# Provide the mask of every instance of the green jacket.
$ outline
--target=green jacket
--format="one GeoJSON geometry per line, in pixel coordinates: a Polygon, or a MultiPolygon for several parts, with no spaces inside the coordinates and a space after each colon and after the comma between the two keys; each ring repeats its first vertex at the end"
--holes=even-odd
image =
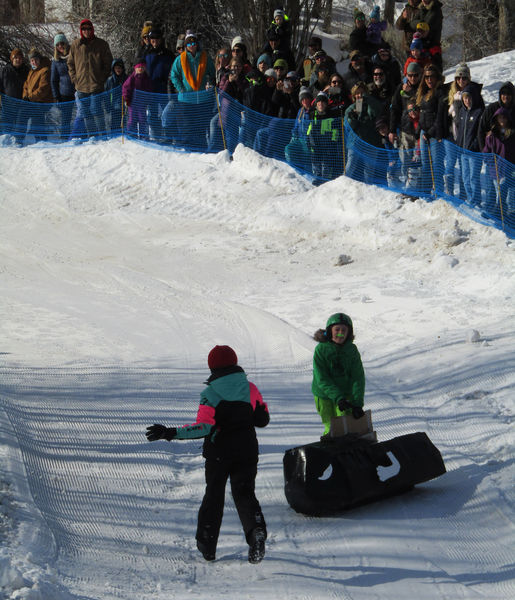
{"type": "Polygon", "coordinates": [[[319,343],[315,349],[313,361],[313,370],[312,393],[318,397],[332,400],[336,404],[343,398],[354,406],[364,406],[365,376],[360,354],[355,344],[349,338],[342,346],[331,341],[319,343]]]}

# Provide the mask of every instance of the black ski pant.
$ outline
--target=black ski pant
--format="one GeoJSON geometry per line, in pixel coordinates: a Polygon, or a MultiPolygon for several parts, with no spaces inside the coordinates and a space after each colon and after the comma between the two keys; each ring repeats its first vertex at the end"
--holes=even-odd
{"type": "Polygon", "coordinates": [[[266,531],[266,526],[260,505],[255,495],[255,480],[257,473],[257,456],[249,459],[233,458],[207,458],[205,464],[205,472],[206,486],[204,498],[199,509],[196,538],[207,550],[215,552],[222,520],[224,507],[226,482],[230,477],[231,492],[245,535],[248,544],[252,532],[258,525],[266,531]]]}

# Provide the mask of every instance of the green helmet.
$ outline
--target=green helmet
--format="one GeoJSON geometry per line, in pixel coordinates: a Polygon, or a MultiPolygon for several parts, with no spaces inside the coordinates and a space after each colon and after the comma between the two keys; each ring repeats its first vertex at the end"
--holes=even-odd
{"type": "Polygon", "coordinates": [[[343,324],[349,327],[352,332],[353,326],[352,321],[350,317],[346,314],[339,312],[341,313],[336,313],[330,316],[326,324],[326,331],[332,326],[336,324],[343,324]]]}

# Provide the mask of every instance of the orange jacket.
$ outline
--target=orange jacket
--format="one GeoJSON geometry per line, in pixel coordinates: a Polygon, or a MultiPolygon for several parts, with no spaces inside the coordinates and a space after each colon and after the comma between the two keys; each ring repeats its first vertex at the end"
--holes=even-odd
{"type": "Polygon", "coordinates": [[[41,58],[40,66],[36,69],[31,69],[28,74],[23,87],[23,99],[33,102],[47,103],[54,102],[54,100],[51,89],[50,77],[51,73],[51,64],[49,59],[45,57],[41,58]]]}

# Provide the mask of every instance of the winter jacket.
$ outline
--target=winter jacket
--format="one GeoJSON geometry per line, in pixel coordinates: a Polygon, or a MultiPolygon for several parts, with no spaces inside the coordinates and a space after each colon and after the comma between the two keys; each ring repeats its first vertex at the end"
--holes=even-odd
{"type": "Polygon", "coordinates": [[[283,118],[292,119],[296,118],[300,108],[300,102],[298,98],[299,89],[298,87],[289,94],[277,89],[274,91],[273,100],[279,107],[278,117],[283,118]]]}
{"type": "Polygon", "coordinates": [[[499,97],[498,101],[492,103],[487,106],[481,118],[478,130],[478,142],[479,148],[483,148],[485,144],[486,134],[492,128],[493,118],[497,110],[502,107],[506,108],[510,112],[512,123],[515,123],[515,86],[509,81],[502,84],[499,90],[499,97]],[[512,101],[510,106],[503,106],[501,99],[501,91],[508,89],[512,96],[512,101]]]}
{"type": "Polygon", "coordinates": [[[120,59],[113,59],[111,67],[111,74],[106,81],[104,87],[104,91],[109,91],[115,88],[123,85],[126,80],[128,76],[125,71],[124,62],[120,59]],[[119,76],[115,74],[114,68],[117,64],[122,66],[123,68],[122,74],[119,76]]]}
{"type": "Polygon", "coordinates": [[[409,54],[410,47],[412,40],[413,35],[416,29],[412,29],[411,24],[414,19],[415,14],[419,7],[414,7],[407,3],[395,23],[395,27],[399,30],[404,32],[403,48],[404,48],[407,54],[409,54]],[[404,9],[407,14],[407,19],[403,15],[404,9]]]}
{"type": "Polygon", "coordinates": [[[442,4],[439,0],[433,0],[426,8],[421,2],[418,7],[418,8],[414,13],[414,17],[410,24],[412,31],[416,31],[416,27],[419,22],[426,22],[429,26],[429,35],[426,39],[430,40],[431,45],[440,45],[441,39],[443,19],[442,4]]]}
{"type": "Polygon", "coordinates": [[[219,89],[223,92],[227,94],[236,100],[240,103],[243,103],[244,94],[246,89],[249,87],[249,83],[242,72],[235,81],[230,81],[229,76],[229,72],[222,77],[220,82],[219,89]]]}
{"type": "Polygon", "coordinates": [[[365,382],[365,376],[360,354],[356,346],[350,337],[342,344],[337,344],[331,341],[325,341],[318,344],[315,349],[313,361],[313,371],[312,392],[314,396],[332,401],[337,405],[339,400],[345,400],[354,406],[362,407],[364,402],[365,382]]]}
{"type": "Polygon", "coordinates": [[[22,99],[23,95],[23,87],[30,69],[26,64],[22,64],[20,67],[16,68],[10,63],[9,63],[3,67],[0,73],[0,93],[14,98],[22,99]]]}
{"type": "Polygon", "coordinates": [[[367,60],[364,66],[364,70],[360,73],[357,72],[351,64],[350,64],[347,72],[343,77],[345,88],[346,93],[350,94],[353,87],[357,82],[363,81],[367,84],[373,83],[372,67],[371,63],[367,60]]]}
{"type": "Polygon", "coordinates": [[[122,95],[128,106],[130,106],[132,102],[135,89],[147,92],[152,92],[152,82],[146,71],[137,75],[134,71],[124,83],[122,87],[122,95]]]}
{"type": "Polygon", "coordinates": [[[70,78],[77,91],[84,93],[99,93],[104,91],[105,82],[111,72],[111,66],[113,59],[109,45],[107,42],[97,37],[90,39],[81,38],[74,40],[71,45],[69,55],[67,60],[70,78]]]}
{"type": "Polygon", "coordinates": [[[442,132],[438,120],[439,110],[441,110],[440,105],[444,100],[444,91],[441,87],[436,89],[432,96],[429,99],[423,98],[420,104],[420,126],[427,138],[434,138],[441,139],[442,132]]]}
{"type": "MultiPolygon", "coordinates": [[[[494,116],[501,114],[505,114],[508,119],[508,132],[500,131],[496,125],[486,137],[483,152],[487,152],[494,153],[515,165],[515,130],[512,128],[515,122],[511,117],[509,111],[501,106],[496,112],[494,116]]],[[[505,176],[506,174],[501,172],[499,176],[505,176]]]]}
{"type": "Polygon", "coordinates": [[[265,84],[260,85],[250,86],[244,93],[243,104],[248,108],[265,115],[277,118],[279,107],[274,101],[274,94],[275,88],[270,87],[265,84]]]}
{"type": "Polygon", "coordinates": [[[408,91],[403,90],[403,82],[397,88],[392,96],[390,111],[390,132],[395,133],[400,125],[402,116],[406,109],[408,101],[416,98],[417,86],[413,87],[408,91]]]}
{"type": "Polygon", "coordinates": [[[388,114],[390,109],[391,101],[395,88],[391,84],[387,77],[384,83],[382,86],[377,86],[374,82],[368,85],[368,94],[378,100],[381,104],[383,108],[383,113],[388,114]]]}
{"type": "Polygon", "coordinates": [[[310,123],[310,118],[309,111],[306,111],[302,105],[297,114],[295,124],[292,131],[292,139],[305,139],[310,123]]]}
{"type": "Polygon", "coordinates": [[[457,127],[456,144],[465,149],[476,152],[480,151],[477,139],[477,132],[479,124],[483,111],[480,96],[477,91],[477,87],[470,84],[464,88],[463,93],[467,92],[471,94],[472,104],[470,110],[466,108],[462,100],[457,116],[457,127]]]}
{"type": "Polygon", "coordinates": [[[360,28],[355,27],[351,32],[349,38],[349,51],[357,50],[365,56],[371,57],[376,51],[377,47],[369,42],[367,39],[367,31],[366,27],[360,28]]]}
{"type": "Polygon", "coordinates": [[[383,108],[380,102],[375,98],[365,94],[363,100],[361,113],[356,113],[356,103],[352,104],[345,112],[345,119],[356,134],[362,139],[368,143],[377,147],[381,147],[381,136],[377,131],[375,125],[376,121],[383,113],[383,108]]]}
{"type": "Polygon", "coordinates": [[[204,50],[199,49],[194,56],[190,51],[185,51],[176,57],[173,63],[170,75],[171,80],[175,88],[180,95],[178,100],[188,103],[195,103],[213,100],[211,96],[204,98],[190,92],[197,91],[204,91],[209,80],[214,85],[216,74],[214,63],[204,50]],[[205,64],[205,68],[201,76],[200,81],[197,81],[197,75],[200,64],[205,64]],[[187,68],[191,76],[188,81],[188,75],[183,67],[182,61],[186,61],[187,68]]]}
{"type": "Polygon", "coordinates": [[[399,63],[396,59],[391,56],[387,61],[381,59],[377,53],[372,58],[372,67],[381,67],[385,74],[387,81],[389,82],[393,89],[401,82],[401,68],[399,63]]]}
{"type": "Polygon", "coordinates": [[[151,79],[154,93],[167,94],[167,82],[169,78],[172,65],[175,58],[175,54],[163,45],[156,48],[151,47],[145,54],[146,67],[148,75],[151,79]]]}
{"type": "Polygon", "coordinates": [[[419,121],[415,121],[411,119],[407,110],[404,110],[401,119],[400,129],[401,147],[404,148],[415,148],[418,144],[421,130],[419,121]]]}
{"type": "Polygon", "coordinates": [[[51,67],[51,85],[52,93],[56,101],[61,101],[64,97],[68,100],[72,99],[75,93],[75,89],[69,75],[66,57],[52,60],[51,67]]]}
{"type": "Polygon", "coordinates": [[[284,59],[288,64],[288,71],[296,70],[295,60],[294,56],[292,52],[289,48],[284,48],[273,50],[268,41],[261,49],[258,54],[259,57],[263,54],[267,54],[271,57],[272,68],[276,60],[280,59],[284,59]]]}
{"type": "Polygon", "coordinates": [[[40,66],[36,69],[30,71],[24,84],[23,89],[23,99],[32,102],[49,103],[54,101],[51,88],[50,79],[50,74],[51,64],[49,58],[43,57],[40,62],[40,66]]]}
{"type": "Polygon", "coordinates": [[[306,134],[308,144],[313,152],[322,155],[327,159],[332,159],[332,154],[336,147],[340,148],[341,130],[340,118],[334,118],[334,114],[327,110],[322,114],[318,112],[315,108],[312,112],[311,117],[306,134]]]}
{"type": "Polygon", "coordinates": [[[371,23],[367,26],[366,31],[366,37],[368,42],[372,45],[378,47],[382,40],[382,32],[387,30],[387,21],[379,21],[377,22],[371,23]]]}
{"type": "MultiPolygon", "coordinates": [[[[462,105],[461,96],[461,92],[457,92],[450,108],[448,99],[449,91],[452,83],[448,83],[443,86],[443,96],[438,117],[441,138],[445,138],[455,142],[457,130],[457,117],[459,110],[462,105]]],[[[483,99],[481,95],[483,85],[475,82],[471,82],[467,85],[474,88],[474,93],[478,98],[478,104],[477,108],[481,108],[483,112],[485,107],[483,99]]]]}
{"type": "Polygon", "coordinates": [[[204,458],[233,458],[237,456],[243,459],[258,457],[258,444],[254,427],[265,427],[269,422],[268,408],[256,386],[248,380],[244,371],[238,365],[213,371],[207,382],[207,387],[200,393],[200,404],[195,423],[177,428],[177,439],[191,439],[204,438],[203,454],[204,458]]]}

